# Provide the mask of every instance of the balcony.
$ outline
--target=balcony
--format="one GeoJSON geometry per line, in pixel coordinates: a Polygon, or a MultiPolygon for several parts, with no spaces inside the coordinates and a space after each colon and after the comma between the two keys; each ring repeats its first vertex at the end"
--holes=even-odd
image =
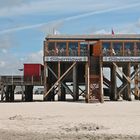
{"type": "Polygon", "coordinates": [[[49,42],[47,47],[44,48],[45,52],[45,56],[68,56],[66,57],[71,56],[87,56],[88,54],[87,48],[88,44],[84,42],[85,43],[81,42],[80,43],[78,42],[49,42]]]}
{"type": "Polygon", "coordinates": [[[105,56],[121,56],[119,57],[123,56],[122,57],[126,56],[130,56],[134,57],[132,56],[139,57],[140,55],[140,43],[132,42],[116,42],[118,43],[114,42],[112,43],[110,42],[103,42],[102,45],[102,55],[105,56]]]}

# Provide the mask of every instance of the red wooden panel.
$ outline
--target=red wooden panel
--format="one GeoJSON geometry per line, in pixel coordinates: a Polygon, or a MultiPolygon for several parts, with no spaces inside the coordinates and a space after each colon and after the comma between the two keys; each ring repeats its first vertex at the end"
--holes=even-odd
{"type": "Polygon", "coordinates": [[[40,64],[24,64],[24,76],[41,76],[41,71],[42,65],[40,64]]]}

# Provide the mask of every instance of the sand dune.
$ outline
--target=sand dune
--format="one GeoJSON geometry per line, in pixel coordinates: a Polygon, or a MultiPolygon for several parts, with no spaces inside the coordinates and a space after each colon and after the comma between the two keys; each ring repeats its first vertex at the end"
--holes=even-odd
{"type": "Polygon", "coordinates": [[[106,102],[103,104],[98,103],[94,104],[79,103],[63,102],[38,102],[24,103],[20,102],[16,103],[0,103],[0,140],[31,140],[57,139],[72,139],[70,140],[84,139],[82,140],[89,139],[97,140],[99,139],[104,140],[113,139],[117,140],[120,139],[122,140],[127,139],[140,140],[140,106],[139,108],[140,102],[138,101],[129,102],[123,101],[118,102],[106,102]]]}

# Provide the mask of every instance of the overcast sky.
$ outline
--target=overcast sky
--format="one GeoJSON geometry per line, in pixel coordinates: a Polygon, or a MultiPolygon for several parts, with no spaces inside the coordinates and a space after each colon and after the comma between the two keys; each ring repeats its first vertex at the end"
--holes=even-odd
{"type": "Polygon", "coordinates": [[[0,0],[0,75],[5,74],[19,74],[18,69],[23,67],[23,63],[30,62],[42,63],[42,56],[43,40],[48,34],[52,34],[54,28],[61,34],[110,34],[112,29],[113,29],[115,33],[133,33],[140,34],[140,1],[138,0],[85,0],[23,0],[0,0]]]}

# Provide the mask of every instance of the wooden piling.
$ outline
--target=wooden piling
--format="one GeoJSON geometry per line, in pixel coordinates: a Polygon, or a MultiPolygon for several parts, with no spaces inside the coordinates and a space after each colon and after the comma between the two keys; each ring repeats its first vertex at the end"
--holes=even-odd
{"type": "Polygon", "coordinates": [[[117,80],[116,82],[117,78],[116,71],[116,67],[117,66],[113,65],[111,67],[110,73],[111,71],[111,87],[110,100],[116,101],[117,99],[117,80]]]}
{"type": "Polygon", "coordinates": [[[139,87],[138,84],[139,84],[138,80],[139,82],[138,78],[139,80],[138,69],[138,64],[135,64],[134,69],[136,74],[134,80],[135,84],[134,91],[135,96],[135,100],[138,100],[139,98],[139,89],[138,91],[139,87]]]}
{"type": "Polygon", "coordinates": [[[25,101],[33,101],[33,86],[32,85],[29,85],[25,86],[25,101]]]}
{"type": "Polygon", "coordinates": [[[86,62],[85,67],[85,92],[86,90],[85,97],[85,102],[88,103],[89,102],[89,98],[90,94],[89,91],[90,93],[89,84],[90,84],[89,79],[89,66],[88,62],[86,62]]]}
{"type": "MultiPolygon", "coordinates": [[[[125,100],[129,100],[130,102],[131,98],[131,88],[130,83],[124,76],[123,79],[123,84],[126,85],[127,85],[125,89],[124,88],[123,96],[124,101],[125,100]]],[[[127,64],[123,64],[123,72],[126,76],[126,77],[130,78],[130,72],[131,64],[129,63],[125,63],[127,64]]]]}
{"type": "Polygon", "coordinates": [[[73,100],[76,101],[79,99],[79,94],[78,83],[77,79],[78,81],[77,77],[78,79],[77,74],[77,66],[76,64],[73,68],[73,100]]]}
{"type": "MultiPolygon", "coordinates": [[[[58,84],[58,101],[59,101],[63,100],[61,98],[61,81],[59,81],[58,84]]],[[[58,80],[60,78],[61,74],[61,65],[59,60],[58,65],[58,80]]]]}
{"type": "Polygon", "coordinates": [[[103,69],[102,71],[103,67],[102,69],[102,62],[100,58],[100,102],[103,103],[104,101],[104,97],[103,84],[103,69]]]}

